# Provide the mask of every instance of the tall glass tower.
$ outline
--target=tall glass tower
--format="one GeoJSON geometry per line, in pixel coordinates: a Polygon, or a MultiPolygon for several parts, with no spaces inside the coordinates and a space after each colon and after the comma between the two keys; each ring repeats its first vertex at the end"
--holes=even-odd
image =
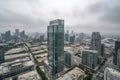
{"type": "Polygon", "coordinates": [[[98,56],[101,56],[101,36],[99,32],[93,32],[92,35],[91,46],[92,50],[98,50],[98,56]]]}
{"type": "Polygon", "coordinates": [[[53,79],[52,80],[56,79],[55,78],[55,75],[60,72],[63,71],[64,67],[64,20],[58,19],[56,20],[50,21],[49,25],[47,29],[48,39],[48,61],[49,65],[52,69],[51,74],[53,77],[53,79]]]}

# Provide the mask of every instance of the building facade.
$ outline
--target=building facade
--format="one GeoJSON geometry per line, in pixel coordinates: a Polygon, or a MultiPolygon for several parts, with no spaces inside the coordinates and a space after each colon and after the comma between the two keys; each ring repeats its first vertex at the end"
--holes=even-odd
{"type": "Polygon", "coordinates": [[[117,65],[117,62],[118,58],[117,60],[118,53],[118,49],[120,49],[120,41],[115,41],[115,52],[113,56],[113,64],[117,65]]]}
{"type": "Polygon", "coordinates": [[[65,34],[65,41],[69,41],[69,31],[67,29],[67,32],[65,34]]]}
{"type": "Polygon", "coordinates": [[[74,65],[75,64],[74,61],[74,54],[73,56],[74,53],[73,52],[69,50],[70,51],[66,51],[64,52],[65,56],[64,55],[65,59],[65,65],[69,66],[70,67],[74,65]]]}
{"type": "Polygon", "coordinates": [[[0,45],[0,64],[4,62],[5,59],[3,50],[4,46],[0,45]]]}
{"type": "Polygon", "coordinates": [[[97,50],[98,52],[98,56],[101,56],[101,36],[99,32],[93,32],[92,34],[91,47],[92,50],[97,50]]]}
{"type": "Polygon", "coordinates": [[[101,56],[104,57],[105,57],[105,45],[103,44],[101,44],[101,56]]]}
{"type": "Polygon", "coordinates": [[[84,50],[82,54],[82,64],[92,69],[95,69],[97,66],[97,62],[98,58],[97,57],[98,51],[94,50],[84,50]]]}
{"type": "Polygon", "coordinates": [[[118,49],[117,54],[117,65],[120,69],[120,49],[118,49]]]}
{"type": "Polygon", "coordinates": [[[117,71],[117,70],[110,68],[106,67],[108,68],[105,68],[104,75],[104,80],[120,80],[120,72],[117,71]]]}
{"type": "Polygon", "coordinates": [[[64,20],[58,19],[56,20],[50,21],[50,23],[47,30],[48,32],[47,31],[48,37],[48,62],[50,67],[52,67],[52,73],[53,79],[52,80],[56,79],[55,78],[55,75],[60,72],[63,71],[64,67],[64,20]]]}

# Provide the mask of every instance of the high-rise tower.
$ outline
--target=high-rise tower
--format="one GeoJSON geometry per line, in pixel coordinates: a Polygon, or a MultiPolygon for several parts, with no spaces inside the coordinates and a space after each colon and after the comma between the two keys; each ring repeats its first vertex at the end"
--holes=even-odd
{"type": "Polygon", "coordinates": [[[53,79],[52,80],[56,79],[55,78],[55,75],[60,72],[63,71],[64,67],[64,20],[58,19],[56,20],[50,21],[50,23],[47,30],[48,32],[47,31],[48,37],[48,61],[49,65],[52,69],[51,74],[53,79]]]}

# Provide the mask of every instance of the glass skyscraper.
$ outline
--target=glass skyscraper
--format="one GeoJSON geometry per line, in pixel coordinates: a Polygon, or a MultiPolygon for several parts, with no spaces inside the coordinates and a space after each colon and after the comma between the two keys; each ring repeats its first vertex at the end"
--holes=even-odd
{"type": "Polygon", "coordinates": [[[92,34],[91,47],[92,50],[97,50],[98,52],[98,56],[101,56],[101,36],[99,32],[93,32],[92,34]]]}
{"type": "Polygon", "coordinates": [[[50,67],[52,68],[52,72],[51,73],[54,78],[56,74],[62,71],[63,71],[64,67],[64,20],[58,19],[56,20],[50,21],[49,25],[47,29],[47,32],[48,36],[47,34],[48,38],[48,62],[50,67]]]}
{"type": "Polygon", "coordinates": [[[118,49],[120,49],[120,41],[115,41],[115,53],[113,55],[113,64],[117,65],[117,62],[118,58],[117,60],[118,53],[118,49]]]}

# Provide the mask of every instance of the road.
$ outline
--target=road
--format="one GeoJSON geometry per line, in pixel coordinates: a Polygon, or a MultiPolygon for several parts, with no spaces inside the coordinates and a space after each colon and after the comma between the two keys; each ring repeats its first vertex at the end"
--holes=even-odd
{"type": "MultiPolygon", "coordinates": [[[[30,57],[30,58],[34,64],[34,68],[36,71],[36,66],[38,66],[38,65],[34,59],[31,51],[30,50],[30,49],[26,43],[25,43],[24,47],[25,47],[27,53],[28,51],[28,53],[30,57]]],[[[42,80],[42,77],[40,76],[39,75],[40,79],[41,80],[42,80]]]]}
{"type": "Polygon", "coordinates": [[[104,71],[106,67],[111,67],[109,66],[113,64],[113,56],[109,57],[108,57],[106,62],[105,62],[103,66],[101,66],[101,68],[97,71],[98,72],[93,75],[93,80],[103,80],[99,77],[102,76],[104,76],[104,71]]]}

